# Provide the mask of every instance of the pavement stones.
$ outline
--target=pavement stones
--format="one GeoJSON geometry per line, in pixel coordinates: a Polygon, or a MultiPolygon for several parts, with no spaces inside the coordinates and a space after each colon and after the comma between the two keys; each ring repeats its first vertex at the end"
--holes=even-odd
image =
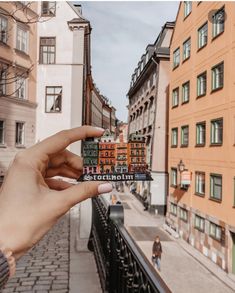
{"type": "Polygon", "coordinates": [[[69,235],[70,231],[69,222],[69,213],[61,219],[58,222],[52,230],[32,249],[24,256],[19,261],[17,264],[16,273],[14,277],[9,281],[6,287],[1,293],[7,293],[16,292],[20,293],[24,292],[47,293],[65,293],[69,292],[69,235]]]}

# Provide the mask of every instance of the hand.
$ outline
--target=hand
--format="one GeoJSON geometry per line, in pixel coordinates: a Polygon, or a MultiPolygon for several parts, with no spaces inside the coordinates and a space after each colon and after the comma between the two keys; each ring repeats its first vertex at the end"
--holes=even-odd
{"type": "Polygon", "coordinates": [[[66,150],[67,146],[76,141],[90,137],[98,137],[102,135],[105,130],[88,126],[81,127],[62,131],[23,151],[18,153],[8,171],[4,182],[0,191],[0,244],[13,252],[13,256],[17,259],[40,240],[56,222],[59,218],[63,215],[74,205],[90,197],[103,193],[108,192],[112,190],[112,185],[108,183],[92,182],[86,182],[74,185],[65,181],[50,178],[56,176],[63,176],[77,179],[82,173],[83,162],[80,157],[66,150]]]}

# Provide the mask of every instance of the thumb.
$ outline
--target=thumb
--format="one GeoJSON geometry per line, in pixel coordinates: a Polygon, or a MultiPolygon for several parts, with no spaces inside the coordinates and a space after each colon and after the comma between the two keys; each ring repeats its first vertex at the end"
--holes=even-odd
{"type": "Polygon", "coordinates": [[[95,181],[89,181],[91,182],[87,182],[79,183],[62,191],[60,191],[60,195],[69,205],[71,207],[80,202],[94,196],[112,191],[112,184],[106,182],[104,183],[99,182],[95,181]]]}

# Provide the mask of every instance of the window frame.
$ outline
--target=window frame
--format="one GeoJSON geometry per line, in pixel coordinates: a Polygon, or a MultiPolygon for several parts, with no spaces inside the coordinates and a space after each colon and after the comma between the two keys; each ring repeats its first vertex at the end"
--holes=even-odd
{"type": "Polygon", "coordinates": [[[201,121],[203,122],[197,122],[196,125],[196,147],[204,147],[206,144],[206,121],[201,121]],[[204,132],[204,142],[202,143],[201,144],[198,140],[198,127],[203,125],[205,127],[204,132]]]}
{"type": "Polygon", "coordinates": [[[178,66],[179,68],[180,63],[180,47],[177,47],[173,52],[173,70],[177,68],[178,66]],[[175,63],[175,56],[177,55],[175,55],[178,50],[179,52],[179,54],[178,53],[177,58],[179,56],[179,62],[177,63],[175,63]]]}
{"type": "Polygon", "coordinates": [[[191,54],[191,37],[188,37],[183,43],[183,62],[184,62],[190,58],[191,54]],[[189,54],[187,57],[185,54],[185,46],[189,41],[189,54]]]}
{"type": "Polygon", "coordinates": [[[188,147],[189,145],[189,125],[185,125],[181,126],[181,147],[188,147]],[[183,140],[183,136],[184,138],[185,133],[182,132],[186,129],[188,130],[187,135],[187,142],[186,144],[183,140]]]}
{"type": "Polygon", "coordinates": [[[25,146],[25,128],[26,122],[24,121],[15,121],[15,147],[18,148],[24,148],[25,146]],[[24,142],[21,143],[17,143],[17,125],[21,123],[22,125],[23,123],[23,137],[22,141],[24,142]]]}
{"type": "Polygon", "coordinates": [[[179,87],[177,87],[173,89],[172,92],[172,108],[175,108],[179,106],[179,87]],[[177,93],[177,103],[176,104],[174,103],[175,99],[175,93],[177,93]]]}
{"type": "Polygon", "coordinates": [[[202,217],[196,214],[195,215],[194,224],[194,228],[199,231],[201,232],[205,232],[205,218],[202,217]],[[199,225],[197,226],[196,222],[198,218],[199,222],[199,225]],[[203,228],[201,228],[201,222],[203,222],[203,228]]]}
{"type": "Polygon", "coordinates": [[[28,100],[28,78],[26,77],[19,77],[18,80],[16,76],[15,87],[15,92],[14,96],[18,99],[23,100],[28,100]],[[23,87],[24,89],[24,96],[22,99],[18,93],[23,87]],[[19,82],[22,82],[19,80],[23,80],[22,84],[18,87],[19,82]]]}
{"type": "Polygon", "coordinates": [[[220,174],[210,173],[210,192],[209,199],[217,202],[222,202],[223,194],[223,176],[220,174]],[[215,178],[220,178],[221,180],[221,191],[220,198],[214,196],[214,194],[212,197],[212,193],[214,188],[212,183],[215,178]]]}
{"type": "Polygon", "coordinates": [[[56,9],[57,11],[56,6],[56,1],[42,1],[41,4],[41,16],[44,17],[55,17],[56,15],[56,9]],[[55,10],[53,14],[43,13],[43,2],[54,2],[55,4],[55,9],[53,10],[55,10]]]}
{"type": "Polygon", "coordinates": [[[178,147],[178,127],[175,127],[171,129],[171,147],[174,148],[178,147]],[[173,131],[176,131],[176,144],[173,144],[173,131]]]}
{"type": "Polygon", "coordinates": [[[188,210],[182,207],[179,207],[179,218],[185,222],[187,223],[188,221],[188,210]],[[186,216],[187,217],[184,216],[185,214],[186,216]]]}
{"type": "Polygon", "coordinates": [[[184,1],[184,20],[191,14],[192,10],[192,1],[184,1]],[[188,6],[186,10],[186,5],[190,4],[191,8],[190,6],[190,10],[188,10],[188,6]]]}
{"type": "Polygon", "coordinates": [[[224,86],[224,61],[222,61],[212,67],[211,70],[211,92],[214,92],[223,88],[224,86]],[[216,73],[215,74],[214,70],[219,67],[220,66],[222,66],[223,70],[222,83],[223,84],[216,87],[215,88],[215,84],[213,83],[217,82],[213,79],[217,77],[214,77],[216,73]]]}
{"type": "Polygon", "coordinates": [[[48,114],[57,114],[62,113],[62,108],[63,92],[63,87],[61,86],[46,86],[45,89],[45,113],[48,114]],[[52,94],[47,94],[47,89],[49,88],[61,88],[61,100],[60,111],[47,111],[47,98],[48,96],[52,96],[54,97],[54,101],[53,106],[55,102],[55,96],[56,96],[55,92],[52,94]]]}
{"type": "Polygon", "coordinates": [[[215,32],[215,26],[219,24],[215,24],[213,19],[217,14],[221,13],[222,10],[223,12],[223,16],[225,20],[225,6],[223,6],[215,12],[212,16],[212,40],[213,40],[220,36],[225,30],[225,21],[223,21],[223,30],[222,30],[219,32],[215,32]]]}
{"type": "Polygon", "coordinates": [[[202,171],[195,171],[195,195],[197,195],[201,197],[205,197],[206,183],[206,173],[202,171]],[[197,187],[199,187],[197,177],[201,175],[205,176],[204,177],[204,193],[199,191],[200,188],[197,187]]]}
{"type": "Polygon", "coordinates": [[[209,236],[214,239],[218,241],[218,242],[222,242],[222,228],[221,226],[214,223],[210,221],[209,224],[209,236]],[[220,237],[217,237],[217,229],[221,230],[220,231],[220,237]],[[215,234],[210,231],[212,231],[211,228],[213,225],[215,229],[215,234]]]}
{"type": "Polygon", "coordinates": [[[189,80],[185,82],[182,84],[182,100],[181,104],[184,104],[189,103],[190,99],[190,82],[189,80]],[[188,98],[189,99],[185,100],[184,96],[185,98],[185,88],[187,84],[188,86],[188,98]]]}
{"type": "MultiPolygon", "coordinates": [[[[56,37],[54,36],[40,36],[39,41],[39,64],[48,65],[52,65],[56,64],[56,37]],[[54,45],[43,45],[42,46],[41,41],[44,40],[47,39],[54,40],[54,45]],[[47,55],[47,62],[44,63],[43,61],[44,61],[43,55],[44,51],[43,52],[43,47],[47,47],[47,51],[45,52],[47,55]],[[49,56],[50,56],[53,55],[54,57],[54,62],[48,62],[49,56]],[[50,52],[48,51],[48,47],[54,47],[54,52],[50,52]]],[[[50,58],[51,60],[51,57],[50,58]]]]}
{"type": "Polygon", "coordinates": [[[197,76],[197,98],[199,98],[205,96],[207,93],[207,71],[205,71],[203,72],[197,76]],[[201,91],[199,94],[199,88],[201,89],[201,84],[200,87],[199,86],[200,78],[204,76],[205,76],[205,92],[201,93],[201,91]]]}
{"type": "Polygon", "coordinates": [[[0,31],[0,43],[7,44],[8,38],[8,18],[2,15],[0,15],[0,22],[1,26],[0,27],[2,27],[2,20],[6,22],[6,26],[5,37],[6,40],[4,40],[6,41],[2,40],[3,31],[0,31]]]}
{"type": "Polygon", "coordinates": [[[6,120],[4,118],[0,118],[0,122],[3,122],[3,128],[2,126],[3,136],[2,134],[3,140],[1,141],[0,139],[0,147],[2,147],[6,145],[6,140],[5,142],[6,134],[6,120]]]}
{"type": "Polygon", "coordinates": [[[178,184],[178,172],[177,168],[173,167],[171,167],[171,172],[170,176],[171,174],[170,181],[170,186],[176,188],[178,184]],[[173,173],[175,172],[175,176],[177,177],[173,177],[173,173]],[[173,182],[173,178],[175,178],[175,182],[173,182]]]}
{"type": "MultiPolygon", "coordinates": [[[[214,119],[213,119],[209,122],[211,122],[211,126],[210,141],[210,145],[213,146],[222,146],[223,144],[223,128],[224,124],[223,117],[220,118],[214,119]],[[216,130],[214,129],[216,128],[213,129],[214,125],[214,123],[219,122],[217,121],[222,121],[222,130],[221,130],[222,132],[221,136],[222,138],[221,142],[217,142],[213,141],[214,137],[215,137],[215,133],[213,133],[213,130],[216,130]]],[[[218,135],[219,137],[219,134],[218,135]]]]}
{"type": "Polygon", "coordinates": [[[206,46],[208,42],[208,21],[207,21],[201,25],[198,29],[198,42],[197,46],[198,50],[200,50],[206,46]],[[207,33],[206,42],[202,45],[200,47],[200,32],[206,25],[207,30],[206,28],[207,33]]]}
{"type": "Polygon", "coordinates": [[[29,51],[29,29],[24,27],[21,26],[23,25],[17,24],[16,29],[16,47],[15,45],[16,50],[17,50],[27,55],[28,55],[29,51]],[[20,47],[18,47],[18,42],[17,44],[18,39],[18,35],[19,31],[21,31],[26,34],[26,42],[25,47],[26,45],[26,50],[23,50],[22,47],[22,42],[23,36],[20,40],[21,44],[20,42],[20,47]]]}
{"type": "Polygon", "coordinates": [[[170,214],[171,214],[177,217],[178,208],[177,204],[170,202],[170,214]]]}

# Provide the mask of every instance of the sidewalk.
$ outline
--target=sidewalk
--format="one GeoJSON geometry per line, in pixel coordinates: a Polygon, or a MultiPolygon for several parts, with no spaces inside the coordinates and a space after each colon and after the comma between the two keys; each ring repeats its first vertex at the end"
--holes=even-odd
{"type": "Polygon", "coordinates": [[[124,205],[125,225],[130,233],[151,263],[151,258],[152,246],[154,238],[159,235],[161,239],[163,248],[161,276],[172,291],[174,293],[182,292],[199,293],[206,293],[210,292],[217,293],[228,293],[235,292],[235,282],[232,278],[216,265],[195,249],[184,241],[180,239],[177,240],[172,237],[162,228],[164,221],[164,217],[157,215],[152,215],[145,211],[143,211],[143,206],[135,197],[128,192],[124,193],[119,193],[115,191],[114,192],[120,199],[124,205]]]}
{"type": "Polygon", "coordinates": [[[86,293],[90,292],[95,293],[102,293],[101,289],[95,261],[93,253],[86,250],[79,251],[77,245],[77,241],[79,218],[79,206],[77,205],[71,209],[69,213],[59,220],[52,230],[32,249],[25,255],[20,260],[17,264],[16,273],[14,277],[9,281],[2,293],[9,293],[13,292],[20,293],[24,292],[47,293],[86,293]]]}

